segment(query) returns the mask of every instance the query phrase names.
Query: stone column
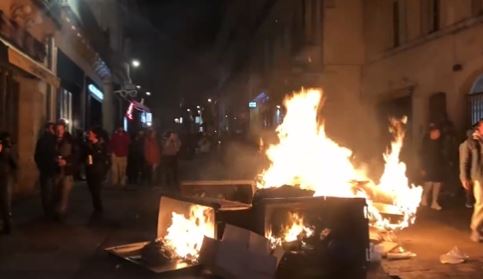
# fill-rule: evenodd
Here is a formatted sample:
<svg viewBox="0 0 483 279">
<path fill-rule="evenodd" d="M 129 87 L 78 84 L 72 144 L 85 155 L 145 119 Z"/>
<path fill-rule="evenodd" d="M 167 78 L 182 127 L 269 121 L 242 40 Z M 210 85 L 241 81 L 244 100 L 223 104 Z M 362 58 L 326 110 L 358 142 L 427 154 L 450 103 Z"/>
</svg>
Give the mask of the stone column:
<svg viewBox="0 0 483 279">
<path fill-rule="evenodd" d="M 110 133 L 114 130 L 115 121 L 114 116 L 113 84 L 111 79 L 110 78 L 103 80 L 103 88 L 104 98 L 102 104 L 102 115 L 103 119 L 102 120 L 103 128 Z"/>
</svg>

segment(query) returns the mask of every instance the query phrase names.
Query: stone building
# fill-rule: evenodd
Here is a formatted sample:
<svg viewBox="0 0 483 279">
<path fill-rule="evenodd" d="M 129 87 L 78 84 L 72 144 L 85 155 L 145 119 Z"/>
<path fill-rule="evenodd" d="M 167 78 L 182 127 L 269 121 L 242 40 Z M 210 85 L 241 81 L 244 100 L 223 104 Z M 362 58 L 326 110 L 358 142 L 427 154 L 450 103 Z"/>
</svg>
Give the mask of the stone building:
<svg viewBox="0 0 483 279">
<path fill-rule="evenodd" d="M 408 146 L 416 150 L 429 122 L 453 123 L 458 136 L 462 136 L 466 128 L 482 117 L 483 64 L 481 51 L 483 39 L 480 35 L 483 28 L 482 0 L 306 0 L 300 1 L 284 0 L 264 1 L 234 1 L 227 10 L 225 26 L 219 37 L 220 68 L 226 77 L 220 90 L 238 97 L 226 97 L 232 102 L 242 104 L 248 111 L 248 102 L 255 100 L 262 92 L 271 97 L 270 101 L 251 109 L 250 131 L 257 133 L 269 122 L 273 121 L 277 106 L 288 92 L 301 87 L 318 86 L 322 87 L 327 98 L 324 111 L 327 127 L 334 137 L 351 145 L 362 145 L 369 148 L 386 133 L 387 117 L 409 115 L 408 132 Z M 242 24 L 236 24 L 234 18 L 247 18 Z M 223 59 L 227 57 L 241 57 L 236 64 L 236 59 Z M 242 48 L 236 42 L 247 41 Z"/>
<path fill-rule="evenodd" d="M 116 84 L 121 84 L 126 77 L 122 56 L 112 57 L 121 51 L 122 33 L 115 28 L 119 18 L 114 1 L 104 1 L 103 10 L 106 16 L 93 12 L 100 8 L 92 6 L 99 1 L 15 0 L 0 1 L 0 129 L 10 132 L 14 140 L 20 167 L 14 192 L 24 194 L 33 192 L 37 179 L 37 173 L 33 158 L 36 141 L 46 122 L 61 118 L 67 120 L 71 132 L 82 130 L 94 125 L 98 125 L 111 130 L 117 117 L 113 89 Z"/>
</svg>

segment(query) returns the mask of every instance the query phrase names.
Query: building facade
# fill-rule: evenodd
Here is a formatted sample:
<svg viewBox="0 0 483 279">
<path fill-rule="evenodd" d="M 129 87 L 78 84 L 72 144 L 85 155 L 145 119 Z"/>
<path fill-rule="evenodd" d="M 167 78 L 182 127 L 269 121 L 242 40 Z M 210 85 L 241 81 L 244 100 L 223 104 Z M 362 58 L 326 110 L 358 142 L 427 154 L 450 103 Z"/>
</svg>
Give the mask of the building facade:
<svg viewBox="0 0 483 279">
<path fill-rule="evenodd" d="M 261 16 L 254 19 L 252 38 L 243 35 L 244 26 L 225 23 L 226 29 L 220 38 L 231 38 L 231 44 L 219 43 L 226 48 L 220 52 L 220 57 L 227 57 L 234 52 L 244 60 L 238 70 L 229 71 L 232 75 L 225 81 L 223 90 L 238 97 L 251 115 L 250 130 L 257 135 L 269 121 L 274 122 L 276 109 L 286 94 L 301 87 L 317 86 L 323 88 L 326 99 L 324 112 L 327 128 L 333 137 L 345 144 L 364 149 L 371 149 L 375 142 L 384 142 L 383 135 L 387 133 L 387 117 L 409 115 L 407 138 L 412 150 L 416 150 L 430 121 L 446 125 L 453 124 L 456 134 L 462 137 L 465 130 L 482 117 L 481 102 L 483 63 L 481 53 L 483 39 L 480 35 L 483 27 L 482 0 L 305 0 L 301 1 L 279 0 L 274 1 L 249 1 L 251 5 L 233 1 L 252 11 L 248 13 Z M 270 101 L 248 108 L 248 104 L 263 93 L 270 97 Z M 236 49 L 236 38 L 249 40 L 245 52 Z M 241 9 L 227 9 L 227 18 L 236 18 Z M 234 69 L 234 65 L 223 60 L 222 66 Z M 250 26 L 250 21 L 243 24 Z"/>
<path fill-rule="evenodd" d="M 18 181 L 14 189 L 16 193 L 28 194 L 34 191 L 38 175 L 33 158 L 35 144 L 46 122 L 62 118 L 68 122 L 69 130 L 74 133 L 92 126 L 101 126 L 111 131 L 116 121 L 116 103 L 113 93 L 114 85 L 121 84 L 126 77 L 122 59 L 114 59 L 113 55 L 122 51 L 122 45 L 116 44 L 123 33 L 112 27 L 119 18 L 115 11 L 114 1 L 105 17 L 95 13 L 98 1 L 16 0 L 0 1 L 0 130 L 10 132 L 14 141 L 19 163 Z"/>
</svg>

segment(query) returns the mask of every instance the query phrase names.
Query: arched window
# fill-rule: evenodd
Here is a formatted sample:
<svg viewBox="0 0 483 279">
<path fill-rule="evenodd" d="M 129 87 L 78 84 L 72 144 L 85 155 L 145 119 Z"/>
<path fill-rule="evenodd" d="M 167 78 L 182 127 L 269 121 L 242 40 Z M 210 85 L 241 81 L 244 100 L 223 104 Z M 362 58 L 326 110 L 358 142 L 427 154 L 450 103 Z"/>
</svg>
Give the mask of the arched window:
<svg viewBox="0 0 483 279">
<path fill-rule="evenodd" d="M 469 93 L 469 104 L 471 124 L 473 124 L 483 118 L 483 74 L 482 74 L 477 77 Z"/>
</svg>

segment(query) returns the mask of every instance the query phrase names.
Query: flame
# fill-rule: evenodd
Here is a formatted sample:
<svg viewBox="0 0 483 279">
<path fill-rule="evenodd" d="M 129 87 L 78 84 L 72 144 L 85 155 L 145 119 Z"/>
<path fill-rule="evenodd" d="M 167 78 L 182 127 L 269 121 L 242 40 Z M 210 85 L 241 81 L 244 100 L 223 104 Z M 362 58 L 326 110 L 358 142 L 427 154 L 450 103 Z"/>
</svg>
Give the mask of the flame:
<svg viewBox="0 0 483 279">
<path fill-rule="evenodd" d="M 282 227 L 281 234 L 283 236 L 279 237 L 273 236 L 271 231 L 268 231 L 267 236 L 269 240 L 273 247 L 280 245 L 285 242 L 290 242 L 298 240 L 301 237 L 310 237 L 314 234 L 314 230 L 308 226 L 305 225 L 303 217 L 296 213 L 289 213 L 289 224 Z"/>
<path fill-rule="evenodd" d="M 199 205 L 191 205 L 190 210 L 189 219 L 182 214 L 172 212 L 172 222 L 170 226 L 167 230 L 167 233 L 164 240 L 166 247 L 173 251 L 176 257 L 188 260 L 197 260 L 200 252 L 204 236 L 214 237 L 214 223 L 211 219 L 207 211 L 207 208 Z"/>
<path fill-rule="evenodd" d="M 384 172 L 377 185 L 370 179 L 363 170 L 356 168 L 351 161 L 352 155 L 351 150 L 338 144 L 326 136 L 323 123 L 319 124 L 317 120 L 318 110 L 322 97 L 322 91 L 315 89 L 302 90 L 284 101 L 287 112 L 282 124 L 276 129 L 280 143 L 268 147 L 266 154 L 271 163 L 270 167 L 262 172 L 258 177 L 257 188 L 277 187 L 287 185 L 315 191 L 314 196 L 357 197 L 362 197 L 367 199 L 369 215 L 373 225 L 379 228 L 390 229 L 402 229 L 414 222 L 415 214 L 421 198 L 422 188 L 414 185 L 410 185 L 406 176 L 406 165 L 399 160 L 404 134 L 401 122 L 394 119 L 390 120 L 391 132 L 394 136 L 394 140 L 391 144 L 391 148 L 384 154 L 385 166 Z M 403 214 L 403 218 L 397 222 L 385 219 L 374 205 L 373 200 L 376 195 L 397 208 Z M 366 181 L 365 187 L 358 187 L 354 181 Z"/>
</svg>

